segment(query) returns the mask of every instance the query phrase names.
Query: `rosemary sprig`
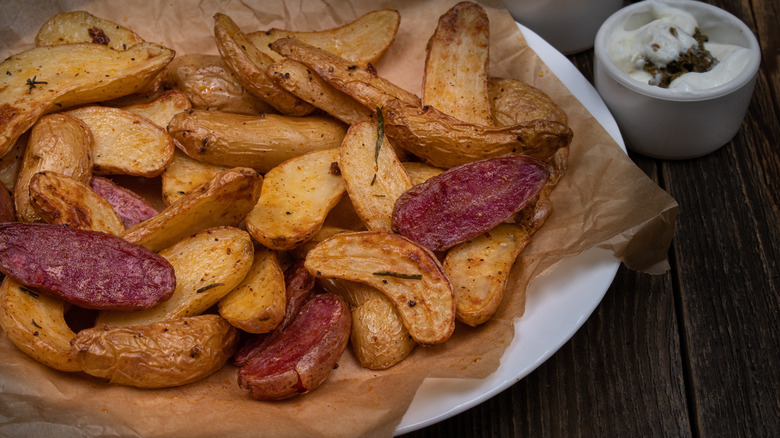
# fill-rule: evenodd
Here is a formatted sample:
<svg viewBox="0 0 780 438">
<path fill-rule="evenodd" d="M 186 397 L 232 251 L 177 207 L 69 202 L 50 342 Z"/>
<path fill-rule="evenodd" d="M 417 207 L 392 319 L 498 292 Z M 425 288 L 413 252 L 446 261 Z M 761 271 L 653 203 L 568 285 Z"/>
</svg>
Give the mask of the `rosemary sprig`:
<svg viewBox="0 0 780 438">
<path fill-rule="evenodd" d="M 406 279 L 421 280 L 423 276 L 420 274 L 405 274 L 396 272 L 388 271 L 381 271 L 377 272 L 374 272 L 373 275 L 378 276 L 386 276 L 398 278 L 402 279 Z"/>
</svg>

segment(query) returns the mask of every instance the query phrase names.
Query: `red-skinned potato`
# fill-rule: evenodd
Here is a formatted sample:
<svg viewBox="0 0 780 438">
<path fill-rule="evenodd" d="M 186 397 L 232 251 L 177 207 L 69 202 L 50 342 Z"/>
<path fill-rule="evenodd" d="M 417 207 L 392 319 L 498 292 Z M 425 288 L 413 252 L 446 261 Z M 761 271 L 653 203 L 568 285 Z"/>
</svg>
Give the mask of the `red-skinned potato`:
<svg viewBox="0 0 780 438">
<path fill-rule="evenodd" d="M 316 388 L 326 379 L 346 348 L 349 339 L 351 327 L 351 314 L 347 305 L 340 297 L 325 293 L 317 295 L 306 302 L 293 322 L 261 352 L 251 358 L 238 372 L 238 385 L 252 397 L 259 400 L 280 400 L 306 393 Z"/>
</svg>

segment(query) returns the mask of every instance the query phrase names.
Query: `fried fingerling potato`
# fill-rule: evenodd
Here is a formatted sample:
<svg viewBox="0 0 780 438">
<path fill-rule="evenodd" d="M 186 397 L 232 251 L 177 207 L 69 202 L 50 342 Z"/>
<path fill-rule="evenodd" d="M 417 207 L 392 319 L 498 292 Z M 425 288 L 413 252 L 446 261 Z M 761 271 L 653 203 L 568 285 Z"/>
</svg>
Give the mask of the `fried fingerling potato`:
<svg viewBox="0 0 780 438">
<path fill-rule="evenodd" d="M 184 92 L 175 89 L 166 91 L 152 101 L 130 105 L 121 108 L 121 109 L 144 116 L 161 128 L 165 130 L 174 115 L 184 111 L 188 111 L 192 109 L 192 105 Z"/>
<path fill-rule="evenodd" d="M 253 169 L 245 168 L 233 168 L 219 173 L 206 183 L 179 199 L 157 215 L 125 231 L 121 237 L 130 242 L 139 244 L 153 251 L 159 251 L 203 229 L 220 226 L 237 226 L 258 201 L 263 178 Z"/>
<path fill-rule="evenodd" d="M 89 183 L 92 190 L 106 200 L 114 210 L 124 226 L 124 228 L 129 228 L 154 216 L 160 212 L 145 199 L 131 190 L 118 185 L 108 178 L 93 176 Z"/>
<path fill-rule="evenodd" d="M 66 112 L 67 114 L 82 121 L 90 130 L 93 136 L 92 150 L 93 164 L 93 172 L 100 174 L 116 174 L 149 177 L 159 176 L 172 160 L 175 147 L 172 138 L 165 130 L 144 116 L 117 108 L 98 106 L 87 106 Z"/>
<path fill-rule="evenodd" d="M 352 330 L 350 338 L 353 353 L 364 368 L 376 370 L 389 368 L 406 358 L 413 350 L 417 344 L 412 338 L 403 323 L 394 304 L 383 294 L 374 288 L 364 284 L 332 278 L 319 278 L 320 283 L 327 291 L 339 296 L 349 304 L 352 314 Z"/>
<path fill-rule="evenodd" d="M 308 253 L 304 264 L 311 274 L 317 277 L 337 278 L 366 284 L 380 290 L 392 301 L 411 336 L 421 345 L 432 345 L 444 342 L 451 337 L 455 326 L 455 305 L 451 285 L 435 255 L 425 248 L 399 235 L 383 232 L 366 231 L 338 234 L 322 242 Z"/>
<path fill-rule="evenodd" d="M 269 46 L 276 52 L 286 57 L 302 63 L 313 69 L 324 80 L 339 90 L 349 95 L 368 108 L 373 110 L 378 107 L 383 107 L 388 101 L 398 100 L 411 105 L 420 106 L 420 100 L 418 96 L 377 75 L 375 69 L 360 66 L 336 55 L 293 38 L 284 38 L 274 42 Z"/>
<path fill-rule="evenodd" d="M 29 131 L 20 136 L 17 140 L 14 145 L 5 155 L 0 157 L 0 183 L 9 191 L 13 193 L 18 174 L 21 168 L 26 146 L 29 139 Z"/>
<path fill-rule="evenodd" d="M 522 81 L 516 79 L 489 77 L 488 82 L 488 91 L 493 123 L 497 126 L 511 126 L 534 120 L 549 120 L 567 124 L 568 118 L 564 110 L 558 105 L 545 93 L 541 90 Z"/>
<path fill-rule="evenodd" d="M 506 127 L 484 126 L 463 122 L 445 114 L 433 107 L 421 107 L 405 104 L 399 101 L 389 101 L 382 109 L 384 113 L 386 133 L 390 139 L 427 163 L 436 167 L 448 168 L 478 160 L 512 154 L 523 154 L 546 161 L 559 149 L 569 145 L 573 135 L 572 130 L 566 125 L 559 122 L 544 120 L 536 120 Z"/>
<path fill-rule="evenodd" d="M 266 333 L 275 329 L 284 317 L 286 305 L 285 294 L 285 280 L 283 272 L 275 252 L 266 248 L 258 247 L 254 253 L 254 259 L 251 269 L 242 282 L 218 302 L 218 311 L 230 324 L 246 332 L 253 333 Z"/>
<path fill-rule="evenodd" d="M 17 217 L 22 222 L 34 222 L 42 220 L 40 216 L 34 209 L 30 202 L 29 184 L 33 176 L 42 171 L 51 170 L 73 178 L 82 183 L 88 183 L 92 173 L 92 149 L 93 137 L 90 130 L 83 122 L 64 114 L 53 114 L 42 117 L 33 127 L 14 189 L 14 199 Z"/>
<path fill-rule="evenodd" d="M 38 47 L 78 43 L 90 43 L 103 45 L 118 51 L 122 51 L 144 41 L 141 37 L 131 30 L 108 20 L 93 15 L 85 11 L 75 11 L 57 14 L 50 18 L 39 30 L 35 38 L 35 43 Z"/>
<path fill-rule="evenodd" d="M 8 191 L 4 187 L 0 187 L 0 223 L 16 221 L 14 206 L 13 203 L 13 199 Z"/>
<path fill-rule="evenodd" d="M 307 241 L 321 228 L 328 213 L 343 197 L 346 189 L 340 172 L 334 172 L 334 167 L 338 169 L 339 149 L 335 148 L 322 151 L 313 152 L 288 160 L 266 173 L 260 197 L 256 205 L 246 217 L 246 227 L 253 238 L 268 248 L 282 251 L 291 249 Z"/>
<path fill-rule="evenodd" d="M 486 233 L 452 248 L 448 251 L 443 263 L 444 271 L 452 284 L 456 306 L 456 319 L 471 326 L 481 325 L 493 316 L 501 302 L 509 273 L 516 259 L 530 240 L 530 235 L 524 228 L 511 224 L 501 224 Z"/>
<path fill-rule="evenodd" d="M 72 341 L 72 354 L 83 371 L 93 376 L 106 379 L 111 383 L 142 388 L 163 388 L 185 385 L 205 378 L 222 368 L 235 350 L 238 339 L 238 331 L 219 316 L 210 314 L 175 319 L 143 325 L 118 327 L 108 327 L 98 326 L 80 331 Z"/>
<path fill-rule="evenodd" d="M 185 54 L 176 58 L 166 67 L 164 81 L 185 93 L 192 104 L 193 108 L 212 110 L 251 115 L 277 112 L 273 107 L 247 91 L 236 78 L 231 71 L 227 69 L 220 55 L 200 54 Z"/>
<path fill-rule="evenodd" d="M 81 229 L 105 232 L 114 235 L 118 235 L 125 231 L 125 226 L 108 201 L 94 191 L 86 184 L 80 182 L 73 178 L 51 171 L 44 171 L 33 176 L 29 187 L 31 204 L 40 217 L 47 223 L 67 226 Z"/>
<path fill-rule="evenodd" d="M 464 122 L 490 126 L 492 122 L 491 111 L 488 95 L 489 31 L 488 17 L 482 7 L 472 2 L 460 2 L 440 17 L 437 28 L 427 43 L 422 97 L 423 105 L 435 107 L 440 111 Z"/>
<path fill-rule="evenodd" d="M 372 116 L 373 112 L 348 95 L 331 86 L 318 75 L 305 65 L 291 59 L 285 58 L 273 64 L 268 68 L 268 74 L 282 87 L 291 93 L 342 121 L 348 124 Z"/>
<path fill-rule="evenodd" d="M 62 300 L 44 295 L 22 285 L 7 275 L 0 285 L 0 325 L 10 341 L 22 351 L 40 363 L 61 371 L 73 372 L 82 370 L 70 350 L 70 342 L 76 335 L 67 324 L 64 316 L 67 306 Z"/>
<path fill-rule="evenodd" d="M 327 51 L 359 65 L 364 66 L 377 61 L 393 42 L 400 23 L 400 14 L 394 10 L 385 9 L 370 12 L 349 23 L 339 27 L 320 31 L 295 31 L 276 29 L 253 32 L 247 35 L 257 48 L 271 57 L 275 61 L 279 61 L 282 57 L 268 48 L 269 44 L 281 38 L 294 38 Z"/>
<path fill-rule="evenodd" d="M 231 18 L 224 14 L 218 13 L 214 16 L 215 22 L 214 32 L 216 39 L 217 47 L 226 65 L 240 82 L 248 91 L 271 105 L 283 114 L 291 116 L 303 116 L 312 112 L 314 107 L 277 85 L 267 73 L 268 67 L 274 62 L 272 58 L 259 50 L 252 42 L 238 27 Z"/>
<path fill-rule="evenodd" d="M 209 181 L 216 175 L 221 172 L 230 169 L 229 167 L 212 164 L 193 159 L 177 148 L 171 163 L 164 171 L 161 178 L 162 186 L 162 198 L 164 205 L 169 206 L 188 193 Z"/>
<path fill-rule="evenodd" d="M 4 155 L 13 145 L 14 141 L 43 115 L 49 112 L 76 105 L 109 100 L 134 93 L 142 88 L 174 58 L 174 51 L 156 44 L 145 42 L 137 44 L 125 51 L 116 51 L 99 44 L 69 44 L 34 48 L 9 57 L 0 64 L 0 71 L 7 72 L 0 76 L 0 134 L 0 156 Z"/>
<path fill-rule="evenodd" d="M 114 311 L 103 311 L 98 314 L 96 324 L 110 326 L 145 325 L 155 322 L 183 317 L 199 315 L 215 304 L 232 290 L 245 278 L 253 263 L 254 247 L 250 236 L 243 230 L 233 227 L 216 227 L 203 230 L 157 253 L 172 265 L 176 274 L 176 287 L 170 298 L 156 306 L 146 310 L 130 312 Z"/>
<path fill-rule="evenodd" d="M 197 160 L 224 166 L 241 166 L 250 167 L 264 173 L 285 161 L 312 151 L 317 151 L 339 147 L 344 137 L 346 130 L 343 124 L 332 118 L 317 116 L 293 117 L 271 114 L 252 116 L 213 111 L 195 110 L 191 112 L 179 113 L 172 119 L 168 127 L 168 132 L 177 142 L 179 148 L 189 156 Z"/>
<path fill-rule="evenodd" d="M 351 125 L 340 149 L 339 167 L 350 199 L 357 213 L 369 230 L 392 232 L 391 218 L 395 202 L 401 194 L 412 187 L 412 183 L 402 164 L 398 159 L 384 134 L 383 125 L 374 120 L 365 119 Z"/>
</svg>

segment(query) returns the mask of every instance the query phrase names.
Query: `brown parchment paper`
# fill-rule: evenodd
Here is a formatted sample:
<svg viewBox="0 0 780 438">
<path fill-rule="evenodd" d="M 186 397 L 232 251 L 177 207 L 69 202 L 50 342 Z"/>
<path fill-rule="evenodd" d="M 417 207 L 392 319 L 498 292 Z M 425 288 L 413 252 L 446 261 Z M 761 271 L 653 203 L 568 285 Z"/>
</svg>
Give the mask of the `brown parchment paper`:
<svg viewBox="0 0 780 438">
<path fill-rule="evenodd" d="M 0 436 L 103 436 L 186 437 L 233 436 L 391 436 L 423 380 L 428 376 L 481 378 L 493 373 L 513 336 L 513 320 L 523 314 L 526 284 L 538 275 L 553 272 L 557 262 L 592 247 L 606 248 L 630 268 L 657 274 L 668 269 L 666 255 L 673 233 L 678 204 L 640 171 L 605 131 L 526 45 L 524 38 L 500 0 L 484 0 L 491 27 L 491 71 L 493 75 L 523 79 L 549 93 L 567 112 L 575 137 L 570 149 L 568 173 L 552 194 L 554 212 L 515 265 L 501 309 L 490 323 L 475 329 L 459 325 L 451 341 L 432 348 L 417 348 L 409 358 L 388 371 L 377 372 L 361 369 L 348 350 L 323 386 L 307 395 L 284 402 L 267 403 L 250 400 L 236 385 L 235 367 L 229 366 L 202 382 L 165 390 L 144 390 L 108 385 L 84 375 L 61 373 L 38 364 L 19 351 L 0 332 Z M 420 93 L 426 44 L 441 14 L 455 4 L 455 0 L 343 1 L 124 0 L 118 1 L 90 1 L 0 0 L 0 58 L 31 47 L 38 28 L 51 16 L 62 11 L 83 10 L 129 27 L 146 39 L 171 47 L 179 53 L 217 53 L 212 34 L 214 12 L 227 13 L 247 32 L 275 27 L 299 30 L 319 30 L 342 25 L 373 9 L 388 8 L 398 9 L 403 19 L 394 44 L 376 66 L 378 73 L 412 92 Z"/>
</svg>

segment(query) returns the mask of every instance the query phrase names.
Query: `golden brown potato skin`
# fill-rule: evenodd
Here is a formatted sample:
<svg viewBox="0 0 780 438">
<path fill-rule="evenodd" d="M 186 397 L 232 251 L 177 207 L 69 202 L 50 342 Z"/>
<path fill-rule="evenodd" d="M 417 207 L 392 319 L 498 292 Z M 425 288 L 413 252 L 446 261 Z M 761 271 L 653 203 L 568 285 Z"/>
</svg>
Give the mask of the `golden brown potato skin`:
<svg viewBox="0 0 780 438">
<path fill-rule="evenodd" d="M 95 327 L 80 331 L 71 343 L 73 353 L 83 370 L 90 375 L 107 379 L 112 383 L 143 388 L 158 388 L 178 386 L 201 380 L 220 369 L 236 349 L 238 337 L 237 330 L 218 315 L 209 314 L 164 321 L 143 326 Z"/>
<path fill-rule="evenodd" d="M 333 118 L 316 116 L 292 117 L 270 114 L 258 117 L 213 111 L 194 110 L 177 114 L 171 121 L 168 127 L 168 132 L 178 143 L 179 148 L 189 156 L 200 161 L 229 167 L 240 166 L 250 167 L 264 173 L 285 161 L 310 152 L 340 147 L 346 132 L 344 125 Z"/>
<path fill-rule="evenodd" d="M 64 175 L 72 177 L 78 181 L 86 184 L 92 176 L 92 158 L 91 154 L 93 138 L 91 132 L 84 123 L 72 117 L 62 114 L 52 114 L 43 117 L 36 123 L 32 129 L 21 167 L 17 179 L 14 191 L 14 198 L 17 217 L 20 221 L 27 222 L 41 221 L 41 217 L 34 209 L 30 202 L 29 185 L 33 176 L 39 172 L 48 170 L 58 172 Z"/>
<path fill-rule="evenodd" d="M 568 117 L 564 110 L 559 106 L 543 91 L 524 82 L 516 79 L 491 77 L 488 81 L 488 91 L 493 121 L 496 126 L 511 126 L 534 120 L 548 120 L 568 124 Z"/>
</svg>

